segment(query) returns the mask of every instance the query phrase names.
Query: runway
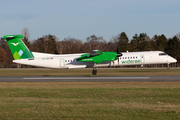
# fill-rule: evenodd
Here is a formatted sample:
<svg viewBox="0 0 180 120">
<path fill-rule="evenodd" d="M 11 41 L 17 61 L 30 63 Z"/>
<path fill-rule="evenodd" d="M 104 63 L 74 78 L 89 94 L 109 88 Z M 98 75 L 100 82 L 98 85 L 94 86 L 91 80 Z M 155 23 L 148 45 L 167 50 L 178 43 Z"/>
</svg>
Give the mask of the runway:
<svg viewBox="0 0 180 120">
<path fill-rule="evenodd" d="M 113 77 L 115 76 L 109 77 L 110 76 L 106 77 L 93 77 L 90 76 L 86 77 L 80 77 L 75 76 L 69 77 L 49 77 L 43 76 L 45 77 L 0 77 L 0 82 L 151 82 L 168 81 L 180 81 L 180 76 L 134 76 L 136 77 L 130 76 L 132 77 L 126 76 L 121 76 Z"/>
</svg>

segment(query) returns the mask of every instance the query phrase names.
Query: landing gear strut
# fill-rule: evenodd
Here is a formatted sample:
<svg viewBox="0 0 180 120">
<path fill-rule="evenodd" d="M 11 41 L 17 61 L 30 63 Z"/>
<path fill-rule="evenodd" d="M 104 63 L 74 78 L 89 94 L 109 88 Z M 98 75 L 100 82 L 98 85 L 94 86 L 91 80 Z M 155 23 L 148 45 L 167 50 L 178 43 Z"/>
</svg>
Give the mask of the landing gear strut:
<svg viewBox="0 0 180 120">
<path fill-rule="evenodd" d="M 93 69 L 92 72 L 93 75 L 96 75 L 97 74 L 97 70 L 95 69 Z"/>
<path fill-rule="evenodd" d="M 93 67 L 92 74 L 94 75 L 98 74 L 97 73 L 96 67 L 97 69 L 96 62 Z"/>
<path fill-rule="evenodd" d="M 167 69 L 171 68 L 170 67 L 168 63 L 167 65 Z"/>
</svg>

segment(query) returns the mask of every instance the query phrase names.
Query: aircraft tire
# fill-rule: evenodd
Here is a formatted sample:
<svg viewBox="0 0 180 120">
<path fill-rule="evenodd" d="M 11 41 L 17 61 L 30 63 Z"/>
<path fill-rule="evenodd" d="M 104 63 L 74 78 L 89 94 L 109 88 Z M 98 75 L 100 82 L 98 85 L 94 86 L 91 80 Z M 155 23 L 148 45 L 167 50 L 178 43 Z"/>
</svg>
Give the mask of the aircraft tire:
<svg viewBox="0 0 180 120">
<path fill-rule="evenodd" d="M 93 68 L 92 73 L 94 75 L 98 74 L 97 73 L 97 70 L 94 70 Z"/>
</svg>

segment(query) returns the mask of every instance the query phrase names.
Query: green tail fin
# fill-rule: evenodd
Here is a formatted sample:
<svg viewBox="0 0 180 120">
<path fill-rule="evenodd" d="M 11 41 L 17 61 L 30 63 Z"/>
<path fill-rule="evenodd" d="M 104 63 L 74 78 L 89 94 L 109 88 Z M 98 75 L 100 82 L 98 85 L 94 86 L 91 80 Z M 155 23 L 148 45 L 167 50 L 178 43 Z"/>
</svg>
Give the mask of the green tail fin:
<svg viewBox="0 0 180 120">
<path fill-rule="evenodd" d="M 20 39 L 24 37 L 21 35 L 5 35 L 4 38 L 6 39 L 12 53 L 15 60 L 19 59 L 23 59 L 34 58 L 33 54 L 31 52 L 24 43 L 24 42 Z"/>
</svg>

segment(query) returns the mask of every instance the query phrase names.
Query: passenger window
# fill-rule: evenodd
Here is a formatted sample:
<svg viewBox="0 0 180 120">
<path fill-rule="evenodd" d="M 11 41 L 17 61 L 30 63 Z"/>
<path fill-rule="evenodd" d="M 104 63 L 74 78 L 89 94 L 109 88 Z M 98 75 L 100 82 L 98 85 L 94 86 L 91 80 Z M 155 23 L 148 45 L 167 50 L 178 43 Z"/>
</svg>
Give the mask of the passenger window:
<svg viewBox="0 0 180 120">
<path fill-rule="evenodd" d="M 132 58 L 133 57 L 129 58 L 132 59 Z"/>
<path fill-rule="evenodd" d="M 67 62 L 67 60 L 64 61 Z"/>
<path fill-rule="evenodd" d="M 127 59 L 127 57 L 124 58 Z"/>
</svg>

